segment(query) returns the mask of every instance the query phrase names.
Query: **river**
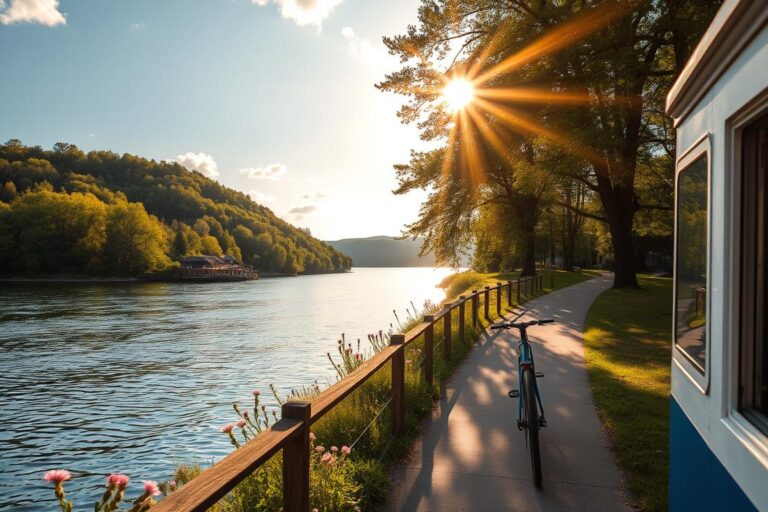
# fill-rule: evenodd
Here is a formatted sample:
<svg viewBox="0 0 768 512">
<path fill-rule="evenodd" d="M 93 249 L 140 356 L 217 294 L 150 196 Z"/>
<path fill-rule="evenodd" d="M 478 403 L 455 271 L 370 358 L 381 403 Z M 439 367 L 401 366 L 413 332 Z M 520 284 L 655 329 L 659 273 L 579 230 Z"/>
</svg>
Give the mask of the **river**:
<svg viewBox="0 0 768 512">
<path fill-rule="evenodd" d="M 332 381 L 334 373 L 325 353 L 336 354 L 337 339 L 345 332 L 348 341 L 366 340 L 367 334 L 397 324 L 392 309 L 396 309 L 402 320 L 410 300 L 420 306 L 425 300 L 440 302 L 445 294 L 434 286 L 450 273 L 449 269 L 404 268 L 390 269 L 355 268 L 351 273 L 268 279 L 242 283 L 200 284 L 152 283 L 96 285 L 33 285 L 0 287 L 0 510 L 34 511 L 55 509 L 52 486 L 41 479 L 47 469 L 70 469 L 74 479 L 65 486 L 77 509 L 90 509 L 103 488 L 104 477 L 113 472 L 127 473 L 132 479 L 130 496 L 138 494 L 140 479 L 168 480 L 178 462 L 209 463 L 229 453 L 232 447 L 217 427 L 234 419 L 231 402 L 251 403 L 251 391 L 261 389 L 264 404 L 277 406 L 267 387 L 272 382 L 282 394 L 317 380 L 322 387 Z"/>
</svg>

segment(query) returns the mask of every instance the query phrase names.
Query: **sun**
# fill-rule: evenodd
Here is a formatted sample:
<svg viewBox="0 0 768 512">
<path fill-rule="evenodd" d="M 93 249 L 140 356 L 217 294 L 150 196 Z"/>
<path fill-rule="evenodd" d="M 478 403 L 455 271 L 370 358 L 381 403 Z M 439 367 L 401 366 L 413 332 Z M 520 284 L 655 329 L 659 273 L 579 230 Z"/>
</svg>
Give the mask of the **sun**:
<svg viewBox="0 0 768 512">
<path fill-rule="evenodd" d="M 475 96 L 475 90 L 473 84 L 464 78 L 454 78 L 446 84 L 442 92 L 442 98 L 452 112 L 456 112 L 462 109 L 471 103 Z"/>
</svg>

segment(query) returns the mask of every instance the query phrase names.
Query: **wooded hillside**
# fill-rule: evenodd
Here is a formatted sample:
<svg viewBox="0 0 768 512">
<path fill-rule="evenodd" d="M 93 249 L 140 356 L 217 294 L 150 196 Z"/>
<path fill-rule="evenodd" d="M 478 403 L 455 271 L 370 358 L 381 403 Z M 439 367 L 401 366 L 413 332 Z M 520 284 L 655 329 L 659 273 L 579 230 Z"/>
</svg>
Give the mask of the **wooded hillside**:
<svg viewBox="0 0 768 512">
<path fill-rule="evenodd" d="M 10 274 L 78 273 L 112 275 L 134 275 L 171 268 L 174 260 L 189 255 L 202 254 L 229 255 L 264 272 L 311 273 L 338 272 L 350 270 L 352 259 L 277 217 L 271 210 L 254 202 L 245 194 L 228 188 L 196 172 L 190 172 L 178 164 L 151 160 L 128 154 L 121 155 L 108 151 L 83 152 L 72 144 L 57 143 L 52 150 L 26 146 L 14 139 L 0 146 L 0 273 Z"/>
</svg>

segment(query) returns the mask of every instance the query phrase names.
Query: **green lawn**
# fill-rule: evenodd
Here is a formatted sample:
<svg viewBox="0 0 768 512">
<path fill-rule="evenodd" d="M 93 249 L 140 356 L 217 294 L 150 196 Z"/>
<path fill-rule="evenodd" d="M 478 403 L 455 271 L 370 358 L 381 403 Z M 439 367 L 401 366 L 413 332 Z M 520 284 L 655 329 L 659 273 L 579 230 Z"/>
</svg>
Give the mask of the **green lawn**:
<svg viewBox="0 0 768 512">
<path fill-rule="evenodd" d="M 607 290 L 595 301 L 587 317 L 585 334 L 586 362 L 595 400 L 601 417 L 609 433 L 619 463 L 627 476 L 629 487 L 642 511 L 665 511 L 667 506 L 668 440 L 668 400 L 670 392 L 670 332 L 672 309 L 672 279 L 643 275 L 639 277 L 641 289 Z"/>
</svg>

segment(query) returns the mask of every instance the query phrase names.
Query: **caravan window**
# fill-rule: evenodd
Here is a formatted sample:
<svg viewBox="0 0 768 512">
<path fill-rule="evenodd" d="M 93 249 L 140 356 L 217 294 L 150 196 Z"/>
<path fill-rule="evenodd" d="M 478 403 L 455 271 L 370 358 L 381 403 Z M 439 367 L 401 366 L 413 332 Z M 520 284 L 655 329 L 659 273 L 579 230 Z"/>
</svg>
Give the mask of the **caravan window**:
<svg viewBox="0 0 768 512">
<path fill-rule="evenodd" d="M 768 114 L 763 116 L 742 129 L 742 255 L 741 312 L 739 408 L 757 425 L 768 432 L 768 346 L 768 332 L 766 322 L 768 311 L 768 248 L 766 244 L 768 224 L 768 192 L 766 182 L 768 178 Z"/>
<path fill-rule="evenodd" d="M 700 373 L 704 374 L 706 366 L 707 348 L 706 330 L 707 316 L 708 194 L 708 169 L 707 154 L 705 152 L 678 174 L 677 185 L 677 210 L 675 327 L 675 342 L 677 347 Z"/>
</svg>

